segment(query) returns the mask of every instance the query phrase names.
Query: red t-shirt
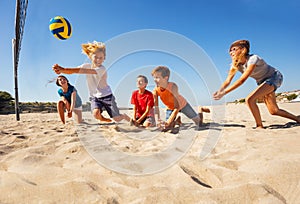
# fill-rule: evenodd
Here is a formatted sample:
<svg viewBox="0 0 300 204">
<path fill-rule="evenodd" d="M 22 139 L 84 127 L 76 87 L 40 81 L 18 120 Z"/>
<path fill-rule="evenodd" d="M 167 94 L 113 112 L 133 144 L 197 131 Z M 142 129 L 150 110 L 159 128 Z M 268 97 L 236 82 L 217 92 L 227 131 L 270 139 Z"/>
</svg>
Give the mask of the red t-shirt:
<svg viewBox="0 0 300 204">
<path fill-rule="evenodd" d="M 131 101 L 131 105 L 132 104 L 136 106 L 136 117 L 141 117 L 146 110 L 147 106 L 148 106 L 151 108 L 147 116 L 153 116 L 154 118 L 154 113 L 153 109 L 154 103 L 154 99 L 153 95 L 150 91 L 146 90 L 145 91 L 144 93 L 140 94 L 138 89 L 132 93 Z"/>
</svg>

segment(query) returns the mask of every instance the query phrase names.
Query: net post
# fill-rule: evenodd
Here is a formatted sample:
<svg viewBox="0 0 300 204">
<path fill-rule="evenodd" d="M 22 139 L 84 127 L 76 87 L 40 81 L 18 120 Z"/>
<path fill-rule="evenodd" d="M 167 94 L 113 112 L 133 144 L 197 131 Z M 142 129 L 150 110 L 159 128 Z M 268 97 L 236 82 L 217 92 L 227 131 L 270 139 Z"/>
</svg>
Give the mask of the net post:
<svg viewBox="0 0 300 204">
<path fill-rule="evenodd" d="M 15 37 L 16 38 L 12 39 L 13 57 L 14 74 L 15 90 L 15 108 L 16 120 L 19 121 L 20 119 L 19 97 L 18 92 L 18 66 L 20 54 L 21 47 L 21 43 L 23 35 L 26 13 L 28 2 L 28 0 L 16 0 L 16 5 L 15 26 Z"/>
<path fill-rule="evenodd" d="M 19 105 L 18 88 L 18 74 L 17 69 L 18 69 L 16 57 L 16 50 L 17 52 L 16 43 L 16 39 L 12 39 L 13 56 L 14 75 L 15 94 L 15 108 L 16 120 L 19 121 L 20 119 L 19 109 Z"/>
</svg>

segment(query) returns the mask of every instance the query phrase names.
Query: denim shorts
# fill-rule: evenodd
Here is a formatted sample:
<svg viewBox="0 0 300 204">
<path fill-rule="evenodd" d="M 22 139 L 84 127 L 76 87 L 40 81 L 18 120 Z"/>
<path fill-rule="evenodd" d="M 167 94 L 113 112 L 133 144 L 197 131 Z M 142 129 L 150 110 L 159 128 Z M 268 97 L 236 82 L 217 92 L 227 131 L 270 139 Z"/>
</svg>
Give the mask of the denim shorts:
<svg viewBox="0 0 300 204">
<path fill-rule="evenodd" d="M 280 87 L 283 81 L 283 75 L 277 70 L 275 70 L 275 71 L 271 77 L 265 79 L 258 83 L 259 86 L 260 84 L 264 83 L 274 86 L 275 89 L 273 90 L 275 91 Z"/>
<path fill-rule="evenodd" d="M 195 111 L 188 102 L 186 105 L 187 106 L 185 106 L 178 112 L 181 112 L 190 119 L 192 119 L 198 116 L 198 115 Z M 167 109 L 166 112 L 166 120 L 168 120 L 171 115 L 173 111 L 174 110 Z"/>
<path fill-rule="evenodd" d="M 115 100 L 115 98 L 112 94 L 107 96 L 99 98 L 94 97 L 90 97 L 91 104 L 91 108 L 92 110 L 96 109 L 100 109 L 101 112 L 105 110 L 106 110 L 110 117 L 112 118 L 120 115 L 120 113 Z"/>
</svg>

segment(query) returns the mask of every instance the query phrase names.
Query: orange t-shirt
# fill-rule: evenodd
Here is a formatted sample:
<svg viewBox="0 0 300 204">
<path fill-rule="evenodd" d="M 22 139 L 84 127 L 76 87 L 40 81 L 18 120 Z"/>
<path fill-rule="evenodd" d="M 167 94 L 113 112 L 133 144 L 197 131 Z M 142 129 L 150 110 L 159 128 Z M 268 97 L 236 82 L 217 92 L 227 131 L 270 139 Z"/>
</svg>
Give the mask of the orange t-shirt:
<svg viewBox="0 0 300 204">
<path fill-rule="evenodd" d="M 172 82 L 168 82 L 168 85 L 166 89 L 162 90 L 161 89 L 160 87 L 155 87 L 154 92 L 157 96 L 159 96 L 162 101 L 167 107 L 168 109 L 173 110 L 175 109 L 175 97 L 172 92 L 172 87 L 174 83 Z M 179 110 L 181 110 L 187 103 L 186 99 L 182 96 L 179 93 L 177 98 L 179 105 Z"/>
</svg>

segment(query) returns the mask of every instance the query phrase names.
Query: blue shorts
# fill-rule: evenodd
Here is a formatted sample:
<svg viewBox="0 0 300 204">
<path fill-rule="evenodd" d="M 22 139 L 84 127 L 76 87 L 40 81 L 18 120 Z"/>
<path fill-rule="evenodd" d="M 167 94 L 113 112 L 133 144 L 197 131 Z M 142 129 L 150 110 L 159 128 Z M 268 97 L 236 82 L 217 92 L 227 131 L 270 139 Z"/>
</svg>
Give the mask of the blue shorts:
<svg viewBox="0 0 300 204">
<path fill-rule="evenodd" d="M 110 117 L 112 118 L 120 115 L 120 113 L 115 100 L 115 98 L 112 94 L 107 96 L 99 98 L 94 97 L 90 97 L 91 104 L 91 108 L 92 110 L 96 109 L 100 109 L 100 110 L 102 114 L 102 111 L 106 110 Z"/>
<path fill-rule="evenodd" d="M 268 85 L 274 86 L 275 90 L 274 88 L 274 92 L 280 87 L 283 81 L 283 75 L 277 70 L 276 70 L 271 77 L 265 79 L 258 83 L 258 85 L 259 85 L 263 83 L 270 84 Z"/>
<path fill-rule="evenodd" d="M 191 104 L 187 103 L 186 106 L 185 106 L 178 112 L 181 112 L 190 119 L 192 119 L 198 116 L 198 115 L 195 111 L 190 105 Z M 173 111 L 174 110 L 167 109 L 166 112 L 166 120 L 168 120 L 171 115 Z"/>
</svg>

